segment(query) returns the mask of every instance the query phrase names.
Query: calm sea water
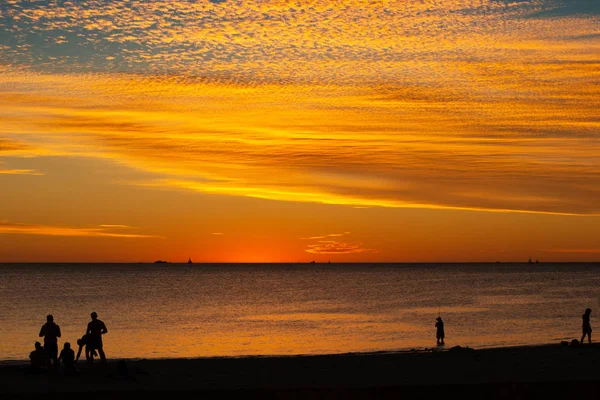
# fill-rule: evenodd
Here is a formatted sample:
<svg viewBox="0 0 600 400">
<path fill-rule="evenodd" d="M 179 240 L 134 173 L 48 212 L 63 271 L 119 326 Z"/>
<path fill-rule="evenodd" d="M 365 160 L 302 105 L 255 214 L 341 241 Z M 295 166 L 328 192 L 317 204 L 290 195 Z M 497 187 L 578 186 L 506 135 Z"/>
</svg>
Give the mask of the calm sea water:
<svg viewBox="0 0 600 400">
<path fill-rule="evenodd" d="M 59 346 L 66 341 L 73 343 L 84 333 L 91 311 L 96 311 L 109 329 L 103 340 L 108 358 L 143 358 L 313 354 L 413 349 L 435 347 L 435 319 L 440 312 L 446 327 L 446 347 L 458 345 L 479 348 L 500 346 L 549 343 L 580 337 L 581 315 L 586 307 L 592 307 L 592 326 L 600 309 L 600 264 L 423 264 L 241 265 L 219 264 L 208 265 L 152 264 L 0 264 L 0 360 L 26 360 L 47 314 L 53 314 L 63 333 Z"/>
</svg>

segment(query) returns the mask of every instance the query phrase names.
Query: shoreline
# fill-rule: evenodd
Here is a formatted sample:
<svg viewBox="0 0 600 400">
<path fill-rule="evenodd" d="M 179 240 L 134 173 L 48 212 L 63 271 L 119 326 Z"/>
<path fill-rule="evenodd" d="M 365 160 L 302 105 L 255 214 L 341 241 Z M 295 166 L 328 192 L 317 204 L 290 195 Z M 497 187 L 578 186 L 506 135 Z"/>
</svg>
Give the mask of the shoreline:
<svg viewBox="0 0 600 400">
<path fill-rule="evenodd" d="M 459 345 L 453 346 L 436 346 L 420 348 L 420 347 L 407 349 L 387 350 L 361 351 L 337 353 L 324 353 L 312 354 L 308 353 L 292 354 L 260 354 L 238 355 L 225 356 L 221 355 L 215 356 L 173 357 L 115 357 L 108 360 L 109 363 L 115 363 L 120 361 L 131 362 L 142 362 L 188 360 L 218 360 L 241 359 L 276 359 L 322 357 L 337 356 L 365 356 L 388 355 L 420 354 L 439 353 L 447 352 L 456 346 L 466 350 L 480 351 L 495 350 L 506 350 L 524 348 L 540 348 L 561 346 L 555 342 L 551 343 L 510 345 L 505 345 L 478 347 L 463 346 Z M 7 366 L 29 366 L 29 359 L 11 360 L 4 360 L 0 359 L 0 368 Z M 82 364 L 86 361 L 82 358 L 79 363 Z M 597 345 L 594 342 L 592 346 Z"/>
<path fill-rule="evenodd" d="M 452 348 L 441 351 L 355 353 L 324 355 L 270 357 L 266 356 L 175 359 L 110 360 L 105 369 L 98 362 L 92 365 L 82 364 L 79 376 L 69 376 L 28 373 L 28 368 L 23 365 L 0 365 L 0 394 L 21 398 L 36 398 L 49 394 L 70 394 L 90 397 L 111 395 L 117 398 L 154 393 L 182 396 L 239 394 L 285 398 L 295 397 L 364 398 L 402 394 L 421 395 L 427 398 L 453 393 L 468 397 L 509 398 L 529 393 L 544 394 L 543 398 L 568 398 L 574 395 L 598 395 L 600 391 L 600 377 L 597 373 L 597 366 L 600 361 L 600 345 L 564 346 L 557 344 L 486 349 Z"/>
</svg>

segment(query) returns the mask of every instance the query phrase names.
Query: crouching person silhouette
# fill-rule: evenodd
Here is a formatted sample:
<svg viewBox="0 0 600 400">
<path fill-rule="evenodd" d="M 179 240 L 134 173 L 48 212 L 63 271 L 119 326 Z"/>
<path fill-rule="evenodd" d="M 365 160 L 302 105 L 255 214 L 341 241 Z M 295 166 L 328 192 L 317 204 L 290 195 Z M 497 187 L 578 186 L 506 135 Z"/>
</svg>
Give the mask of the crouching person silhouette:
<svg viewBox="0 0 600 400">
<path fill-rule="evenodd" d="M 86 359 L 89 363 L 93 362 L 93 357 L 98 355 L 95 349 L 92 349 L 90 345 L 88 345 L 89 341 L 89 336 L 86 332 L 86 334 L 82 336 L 83 337 L 79 339 L 78 338 L 77 343 L 79 347 L 78 352 L 76 358 L 76 364 L 79 360 L 83 349 L 85 346 L 85 355 Z"/>
<path fill-rule="evenodd" d="M 46 364 L 46 359 L 45 355 L 44 348 L 42 347 L 40 342 L 35 342 L 35 350 L 32 351 L 29 356 L 30 360 L 31 371 L 35 373 L 42 372 Z"/>
<path fill-rule="evenodd" d="M 75 367 L 75 354 L 71 347 L 69 342 L 65 342 L 64 347 L 59 356 L 58 361 L 60 362 L 62 361 L 63 366 L 65 375 L 74 375 L 78 373 Z"/>
</svg>

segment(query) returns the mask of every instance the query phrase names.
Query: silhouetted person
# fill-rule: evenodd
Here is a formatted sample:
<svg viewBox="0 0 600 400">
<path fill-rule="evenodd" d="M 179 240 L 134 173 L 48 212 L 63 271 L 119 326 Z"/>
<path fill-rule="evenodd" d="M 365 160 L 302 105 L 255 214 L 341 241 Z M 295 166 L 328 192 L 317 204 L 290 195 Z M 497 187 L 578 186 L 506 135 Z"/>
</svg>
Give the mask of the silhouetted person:
<svg viewBox="0 0 600 400">
<path fill-rule="evenodd" d="M 82 350 L 85 346 L 85 353 L 86 359 L 89 363 L 93 361 L 93 357 L 98 355 L 95 349 L 91 349 L 91 348 L 88 344 L 88 340 L 89 336 L 86 332 L 81 338 L 77 340 L 77 343 L 79 347 L 78 352 L 76 358 L 76 363 L 78 361 L 81 355 Z"/>
<path fill-rule="evenodd" d="M 106 363 L 106 358 L 105 354 L 103 350 L 102 335 L 107 333 L 107 329 L 103 321 L 99 320 L 96 312 L 92 312 L 91 315 L 92 321 L 88 323 L 86 334 L 88 335 L 87 342 L 87 346 L 89 346 L 90 350 L 98 350 L 102 363 Z"/>
<path fill-rule="evenodd" d="M 35 350 L 32 351 L 29 356 L 31 365 L 32 372 L 41 372 L 46 365 L 46 359 L 45 355 L 44 348 L 42 347 L 40 342 L 35 342 Z"/>
<path fill-rule="evenodd" d="M 61 338 L 61 333 L 60 328 L 54 321 L 52 315 L 48 315 L 46 324 L 42 326 L 38 337 L 44 337 L 44 350 L 48 365 L 52 361 L 55 367 L 57 363 L 58 349 L 58 345 L 57 338 Z"/>
<path fill-rule="evenodd" d="M 65 372 L 65 374 L 76 374 L 75 363 L 75 354 L 71 347 L 69 342 L 65 342 L 63 350 L 62 350 L 58 359 L 59 362 L 62 361 Z"/>
<path fill-rule="evenodd" d="M 580 343 L 581 341 L 582 345 L 587 334 L 588 337 L 588 341 L 591 345 L 591 338 L 592 330 L 590 322 L 590 315 L 592 310 L 589 308 L 587 308 L 582 316 L 583 323 L 582 324 L 582 337 Z"/>
<path fill-rule="evenodd" d="M 444 324 L 440 316 L 435 320 L 437 321 L 435 325 L 436 329 L 436 333 L 437 345 L 444 344 L 445 333 L 444 330 Z"/>
</svg>

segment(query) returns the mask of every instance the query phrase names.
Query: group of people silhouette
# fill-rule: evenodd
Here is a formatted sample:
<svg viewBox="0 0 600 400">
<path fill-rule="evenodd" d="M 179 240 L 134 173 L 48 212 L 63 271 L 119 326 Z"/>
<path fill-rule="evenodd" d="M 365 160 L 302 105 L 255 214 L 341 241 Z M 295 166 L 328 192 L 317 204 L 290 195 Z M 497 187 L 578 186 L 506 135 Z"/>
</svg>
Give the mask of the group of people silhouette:
<svg viewBox="0 0 600 400">
<path fill-rule="evenodd" d="M 107 328 L 103 321 L 99 320 L 96 312 L 91 312 L 91 320 L 88 324 L 85 334 L 77 341 L 79 348 L 76 356 L 69 342 L 65 342 L 59 356 L 58 349 L 58 340 L 62 335 L 59 325 L 55 323 L 53 315 L 47 315 L 47 321 L 40 329 L 39 336 L 44 338 L 44 346 L 39 342 L 35 342 L 35 348 L 30 354 L 31 367 L 36 370 L 41 370 L 45 367 L 49 367 L 55 369 L 62 363 L 65 373 L 77 373 L 76 365 L 84 348 L 87 362 L 92 363 L 94 357 L 99 354 L 102 363 L 106 365 L 106 357 L 103 349 L 102 336 L 108 332 Z"/>
<path fill-rule="evenodd" d="M 108 332 L 105 323 L 98 318 L 97 312 L 91 312 L 91 321 L 88 323 L 85 334 L 77 341 L 79 348 L 76 356 L 69 342 L 65 342 L 62 351 L 58 355 L 58 340 L 61 336 L 60 326 L 55 323 L 53 315 L 47 315 L 47 321 L 41 328 L 39 336 L 44 338 L 44 346 L 39 342 L 35 342 L 35 349 L 30 354 L 31 366 L 35 369 L 40 369 L 46 366 L 55 368 L 62 362 L 66 373 L 76 373 L 76 364 L 79 360 L 83 349 L 85 348 L 85 355 L 88 363 L 93 363 L 93 358 L 99 354 L 102 363 L 106 364 L 106 357 L 103 349 L 102 336 Z M 584 342 L 586 335 L 590 344 L 592 341 L 591 337 L 592 331 L 590 320 L 591 308 L 587 308 L 582 316 L 582 335 L 580 343 Z M 435 325 L 437 344 L 439 346 L 444 345 L 445 334 L 444 323 L 441 316 L 437 316 Z"/>
</svg>

